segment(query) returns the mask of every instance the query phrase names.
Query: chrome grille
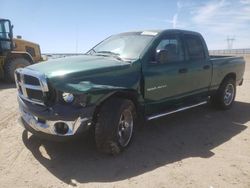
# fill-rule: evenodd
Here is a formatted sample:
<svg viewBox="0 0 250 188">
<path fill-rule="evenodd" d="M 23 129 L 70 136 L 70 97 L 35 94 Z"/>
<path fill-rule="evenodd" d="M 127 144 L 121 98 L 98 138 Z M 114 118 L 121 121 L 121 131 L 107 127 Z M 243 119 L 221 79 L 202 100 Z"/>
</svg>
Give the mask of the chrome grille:
<svg viewBox="0 0 250 188">
<path fill-rule="evenodd" d="M 25 68 L 20 68 L 15 71 L 15 78 L 19 97 L 30 102 L 42 105 L 44 105 L 44 97 L 46 97 L 46 93 L 49 91 L 47 81 L 45 75 L 33 70 Z"/>
<path fill-rule="evenodd" d="M 24 75 L 24 80 L 26 84 L 35 85 L 39 86 L 40 84 L 39 79 L 36 78 L 32 76 L 28 75 Z"/>
</svg>

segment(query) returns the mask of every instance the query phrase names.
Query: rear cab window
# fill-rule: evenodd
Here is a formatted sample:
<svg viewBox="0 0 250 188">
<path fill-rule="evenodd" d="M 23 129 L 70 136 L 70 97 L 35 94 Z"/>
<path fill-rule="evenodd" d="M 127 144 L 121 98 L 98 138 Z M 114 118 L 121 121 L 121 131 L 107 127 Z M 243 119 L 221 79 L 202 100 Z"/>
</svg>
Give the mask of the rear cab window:
<svg viewBox="0 0 250 188">
<path fill-rule="evenodd" d="M 199 61 L 200 60 L 204 60 L 205 58 L 205 54 L 203 45 L 201 40 L 199 36 L 187 34 L 186 35 L 185 33 L 184 38 L 186 45 L 188 55 L 188 59 L 191 60 Z"/>
</svg>

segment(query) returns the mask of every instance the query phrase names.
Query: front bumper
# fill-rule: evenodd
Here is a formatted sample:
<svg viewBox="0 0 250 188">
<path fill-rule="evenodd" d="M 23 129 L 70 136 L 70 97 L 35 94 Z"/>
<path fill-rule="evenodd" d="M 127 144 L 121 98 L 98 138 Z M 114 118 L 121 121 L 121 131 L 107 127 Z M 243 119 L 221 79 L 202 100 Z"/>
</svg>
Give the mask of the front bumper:
<svg viewBox="0 0 250 188">
<path fill-rule="evenodd" d="M 35 104 L 25 101 L 18 97 L 19 107 L 21 115 L 20 121 L 23 126 L 29 131 L 33 133 L 41 133 L 49 135 L 52 135 L 60 137 L 66 137 L 73 136 L 77 134 L 88 130 L 91 126 L 92 122 L 92 118 L 94 111 L 94 106 L 90 107 L 80 108 L 58 104 L 52 107 L 48 107 Z M 67 126 L 67 131 L 63 134 L 55 128 L 57 123 L 62 123 Z"/>
<path fill-rule="evenodd" d="M 75 140 L 75 139 L 80 137 L 81 136 L 83 135 L 81 134 L 79 134 L 64 136 L 49 134 L 46 133 L 41 131 L 38 131 L 34 129 L 28 124 L 24 121 L 22 117 L 20 117 L 19 120 L 19 122 L 25 129 L 26 130 L 30 132 L 34 135 L 42 139 L 48 140 L 51 141 L 62 142 L 71 140 Z"/>
</svg>

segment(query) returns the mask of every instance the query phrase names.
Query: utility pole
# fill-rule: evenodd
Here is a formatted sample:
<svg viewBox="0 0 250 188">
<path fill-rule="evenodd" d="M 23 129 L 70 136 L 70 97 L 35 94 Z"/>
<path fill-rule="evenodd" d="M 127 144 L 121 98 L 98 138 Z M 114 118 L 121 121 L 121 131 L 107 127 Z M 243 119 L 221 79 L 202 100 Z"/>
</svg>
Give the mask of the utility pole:
<svg viewBox="0 0 250 188">
<path fill-rule="evenodd" d="M 235 37 L 233 36 L 234 37 L 230 37 L 228 36 L 226 40 L 227 40 L 227 47 L 230 51 L 233 47 L 233 42 L 235 41 Z"/>
</svg>

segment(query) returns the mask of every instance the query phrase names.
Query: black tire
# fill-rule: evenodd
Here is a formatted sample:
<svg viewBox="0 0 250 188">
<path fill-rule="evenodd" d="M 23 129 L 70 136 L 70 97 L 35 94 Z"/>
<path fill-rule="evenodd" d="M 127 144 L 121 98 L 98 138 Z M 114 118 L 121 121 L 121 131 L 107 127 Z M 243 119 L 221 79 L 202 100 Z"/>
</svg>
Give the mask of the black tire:
<svg viewBox="0 0 250 188">
<path fill-rule="evenodd" d="M 226 110 L 231 108 L 234 102 L 236 94 L 236 83 L 234 79 L 232 78 L 228 78 L 224 80 L 217 91 L 215 95 L 211 97 L 211 101 L 212 105 L 218 109 L 225 110 Z M 228 94 L 229 88 L 231 92 L 231 96 L 230 97 L 227 97 Z M 226 99 L 228 98 L 228 100 Z"/>
<path fill-rule="evenodd" d="M 26 67 L 27 66 L 31 65 L 31 64 L 27 59 L 23 58 L 12 58 L 14 59 L 10 59 L 5 63 L 4 68 L 4 77 L 5 81 L 10 82 L 14 83 L 13 82 L 15 81 L 14 74 L 15 70 L 18 68 Z"/>
<path fill-rule="evenodd" d="M 124 150 L 130 143 L 134 132 L 137 119 L 135 106 L 132 101 L 118 98 L 113 98 L 115 99 L 110 99 L 103 104 L 98 114 L 97 119 L 95 126 L 95 140 L 97 149 L 101 152 L 114 155 L 118 154 Z M 131 122 L 126 124 L 126 120 L 121 120 L 124 113 L 126 113 L 126 116 L 132 117 L 126 119 L 132 120 L 132 129 L 131 126 Z M 126 139 L 126 144 L 121 137 L 122 133 L 125 135 Z M 121 127 L 122 127 L 125 131 L 122 132 Z M 130 136 L 130 130 L 132 131 Z"/>
</svg>

